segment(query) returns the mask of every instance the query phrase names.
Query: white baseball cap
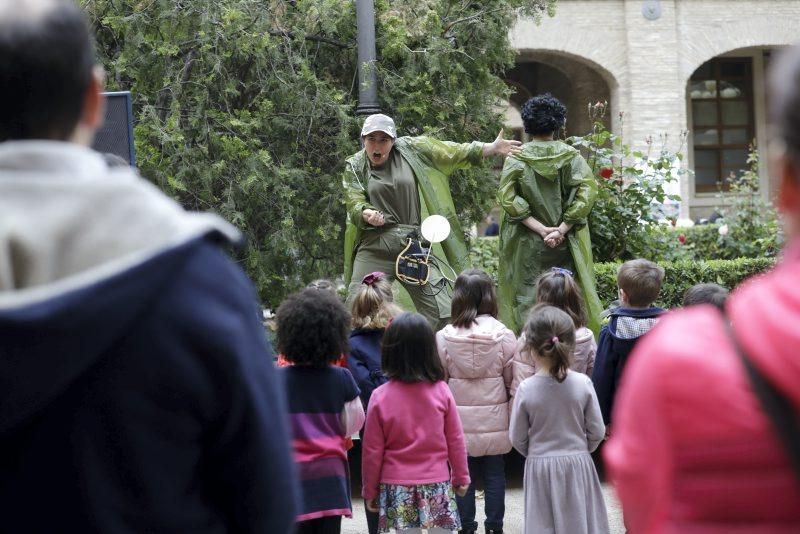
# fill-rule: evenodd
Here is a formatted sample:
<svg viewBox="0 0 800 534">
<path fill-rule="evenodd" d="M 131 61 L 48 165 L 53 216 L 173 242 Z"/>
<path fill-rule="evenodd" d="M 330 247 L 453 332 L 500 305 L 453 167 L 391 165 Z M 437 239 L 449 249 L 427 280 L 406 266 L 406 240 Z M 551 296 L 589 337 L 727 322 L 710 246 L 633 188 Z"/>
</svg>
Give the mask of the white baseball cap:
<svg viewBox="0 0 800 534">
<path fill-rule="evenodd" d="M 374 114 L 367 117 L 363 125 L 361 133 L 362 137 L 377 131 L 383 132 L 395 139 L 397 138 L 396 127 L 392 118 L 383 114 Z"/>
</svg>

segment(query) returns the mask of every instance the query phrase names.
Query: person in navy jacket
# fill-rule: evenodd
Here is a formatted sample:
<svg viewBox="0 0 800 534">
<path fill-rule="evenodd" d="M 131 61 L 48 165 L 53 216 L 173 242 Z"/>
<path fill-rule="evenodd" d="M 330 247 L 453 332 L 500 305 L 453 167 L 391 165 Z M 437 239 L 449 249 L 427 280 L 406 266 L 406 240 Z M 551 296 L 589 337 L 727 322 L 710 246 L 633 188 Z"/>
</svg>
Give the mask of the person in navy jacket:
<svg viewBox="0 0 800 534">
<path fill-rule="evenodd" d="M 596 355 L 592 379 L 596 391 L 604 422 L 607 427 L 612 423 L 611 418 L 617 390 L 629 357 L 639 339 L 652 329 L 666 310 L 652 305 L 659 295 L 665 273 L 663 268 L 652 262 L 644 259 L 636 259 L 625 262 L 620 268 L 617 277 L 621 306 L 612 311 L 609 317 L 609 323 L 601 329 Z"/>
<path fill-rule="evenodd" d="M 297 482 L 291 458 L 284 393 L 276 382 L 251 283 L 221 248 L 241 238 L 232 226 L 215 216 L 188 213 L 128 168 L 108 165 L 101 155 L 87 148 L 103 114 L 101 73 L 93 61 L 93 45 L 84 15 L 73 2 L 60 0 L 20 0 L 0 3 L 0 519 L 2 532 L 93 532 L 290 533 L 297 508 Z"/>
</svg>

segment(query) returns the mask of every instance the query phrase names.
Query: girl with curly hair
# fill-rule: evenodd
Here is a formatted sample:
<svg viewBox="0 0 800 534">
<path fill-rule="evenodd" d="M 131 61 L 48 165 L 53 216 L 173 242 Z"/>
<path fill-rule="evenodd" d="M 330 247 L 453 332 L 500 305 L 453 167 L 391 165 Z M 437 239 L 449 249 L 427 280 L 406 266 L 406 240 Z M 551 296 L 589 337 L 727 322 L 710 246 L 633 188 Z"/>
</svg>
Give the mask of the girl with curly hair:
<svg viewBox="0 0 800 534">
<path fill-rule="evenodd" d="M 523 145 L 522 153 L 506 158 L 497 199 L 504 212 L 500 227 L 500 243 L 499 296 L 501 320 L 518 334 L 529 310 L 536 301 L 536 280 L 541 273 L 553 267 L 561 267 L 573 272 L 583 295 L 589 329 L 599 332 L 599 316 L 602 309 L 596 291 L 590 238 L 587 220 L 597 195 L 597 185 L 591 169 L 577 149 L 553 137 L 565 126 L 567 110 L 564 105 L 548 93 L 531 98 L 525 104 L 521 112 L 526 133 L 532 136 L 532 141 Z"/>
<path fill-rule="evenodd" d="M 316 289 L 306 289 L 287 298 L 278 309 L 277 316 L 279 349 L 290 365 L 280 369 L 286 390 L 295 461 L 302 483 L 302 505 L 297 520 L 297 534 L 331 534 L 340 532 L 342 516 L 352 517 L 351 493 L 347 455 L 347 438 L 361 428 L 365 418 L 357 386 L 351 374 L 347 369 L 333 365 L 348 348 L 348 336 L 350 328 L 350 315 L 334 294 Z"/>
</svg>

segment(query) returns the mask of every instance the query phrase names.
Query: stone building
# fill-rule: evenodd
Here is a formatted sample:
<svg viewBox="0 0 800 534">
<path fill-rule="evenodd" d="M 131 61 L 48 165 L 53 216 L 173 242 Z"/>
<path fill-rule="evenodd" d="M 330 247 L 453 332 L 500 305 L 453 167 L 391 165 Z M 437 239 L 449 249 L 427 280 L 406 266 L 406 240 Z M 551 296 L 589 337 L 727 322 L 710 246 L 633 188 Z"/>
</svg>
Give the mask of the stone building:
<svg viewBox="0 0 800 534">
<path fill-rule="evenodd" d="M 717 181 L 744 167 L 749 144 L 755 139 L 761 151 L 766 145 L 765 70 L 775 49 L 800 41 L 800 0 L 558 0 L 556 17 L 546 18 L 538 26 L 531 20 L 520 20 L 511 33 L 512 44 L 518 51 L 517 66 L 506 75 L 514 91 L 507 114 L 508 125 L 520 129 L 519 106 L 531 95 L 547 91 L 562 99 L 570 109 L 567 134 L 586 133 L 591 126 L 586 110 L 588 102 L 607 100 L 610 106 L 609 126 L 636 150 L 645 148 L 645 138 L 667 134 L 667 148 L 677 151 L 682 131 L 689 131 L 683 151 L 690 171 L 680 186 L 682 217 L 707 214 L 716 203 Z M 762 192 L 769 195 L 769 185 L 762 164 Z M 619 119 L 619 111 L 624 112 L 624 121 Z"/>
</svg>

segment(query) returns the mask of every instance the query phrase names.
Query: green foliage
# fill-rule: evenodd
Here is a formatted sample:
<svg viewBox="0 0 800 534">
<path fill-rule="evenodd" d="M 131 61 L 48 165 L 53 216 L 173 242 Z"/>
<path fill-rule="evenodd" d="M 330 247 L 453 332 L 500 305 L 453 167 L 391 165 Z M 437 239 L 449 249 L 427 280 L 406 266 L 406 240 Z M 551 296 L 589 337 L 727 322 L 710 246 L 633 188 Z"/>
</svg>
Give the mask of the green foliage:
<svg viewBox="0 0 800 534">
<path fill-rule="evenodd" d="M 582 137 L 572 137 L 567 141 L 583 151 L 598 180 L 598 197 L 589 218 L 593 253 L 595 261 L 604 262 L 643 256 L 645 252 L 660 248 L 660 244 L 654 238 L 652 230 L 658 227 L 659 215 L 656 208 L 668 200 L 677 201 L 679 196 L 666 193 L 667 185 L 676 181 L 686 171 L 680 166 L 681 154 L 667 151 L 663 142 L 661 149 L 653 150 L 653 139 L 648 140 L 648 151 L 644 153 L 630 150 L 620 137 L 608 131 L 601 121 L 607 107 L 606 103 L 599 102 L 588 109 L 595 122 L 592 133 Z"/>
<path fill-rule="evenodd" d="M 665 269 L 666 274 L 658 304 L 667 308 L 680 307 L 685 291 L 694 284 L 712 282 L 731 289 L 750 276 L 769 270 L 774 264 L 775 258 L 741 258 L 730 260 L 703 260 L 657 261 Z M 471 259 L 474 266 L 488 272 L 496 281 L 499 256 L 498 252 L 499 240 L 495 237 L 475 239 L 471 252 Z M 620 263 L 595 263 L 595 269 L 598 293 L 601 303 L 607 305 L 617 298 L 616 276 Z"/>
<path fill-rule="evenodd" d="M 770 270 L 775 264 L 775 258 L 739 258 L 731 260 L 708 260 L 704 261 L 684 260 L 673 262 L 658 262 L 665 270 L 665 279 L 656 305 L 667 308 L 681 307 L 685 291 L 691 286 L 701 283 L 716 283 L 731 290 L 747 278 Z M 595 266 L 598 294 L 602 303 L 606 306 L 618 297 L 616 277 L 620 263 L 602 263 Z"/>
<path fill-rule="evenodd" d="M 747 161 L 748 167 L 737 176 L 728 177 L 729 192 L 720 192 L 718 197 L 719 203 L 717 210 L 723 217 L 714 249 L 714 257 L 722 258 L 775 256 L 783 244 L 783 238 L 775 208 L 759 192 L 759 160 L 756 145 L 751 145 Z"/>
<path fill-rule="evenodd" d="M 675 228 L 663 225 L 651 231 L 652 242 L 659 244 L 648 252 L 640 255 L 657 261 L 674 261 L 682 259 L 690 260 L 752 258 L 775 258 L 784 240 L 778 228 L 778 222 L 776 220 L 766 225 L 759 227 L 753 232 L 754 238 L 742 237 L 736 240 L 730 239 L 731 228 L 735 228 L 729 223 L 722 222 L 713 224 L 698 225 L 686 228 Z M 726 235 L 724 226 L 728 227 Z"/>
<path fill-rule="evenodd" d="M 741 171 L 740 176 L 729 178 L 729 192 L 719 192 L 716 211 L 724 217 L 713 224 L 698 225 L 688 228 L 675 228 L 664 225 L 650 229 L 651 247 L 643 249 L 640 255 L 657 261 L 669 261 L 683 259 L 703 260 L 708 259 L 761 258 L 772 258 L 776 256 L 783 244 L 783 237 L 778 218 L 773 206 L 760 195 L 758 187 L 758 153 L 753 146 L 748 159 L 748 169 Z"/>
<path fill-rule="evenodd" d="M 99 54 L 108 74 L 109 89 L 133 91 L 138 161 L 142 174 L 190 209 L 215 211 L 241 228 L 249 241 L 247 251 L 240 257 L 266 304 L 275 306 L 286 293 L 317 277 L 337 277 L 341 272 L 344 213 L 340 176 L 345 158 L 358 150 L 359 121 L 355 117 L 356 20 L 354 0 L 318 0 L 311 2 L 272 0 L 81 0 L 96 31 Z M 507 35 L 518 13 L 537 16 L 552 12 L 556 0 L 497 0 L 465 3 L 459 0 L 417 0 L 402 2 L 376 1 L 379 96 L 385 111 L 394 115 L 403 134 L 429 133 L 452 141 L 492 140 L 502 124 L 498 103 L 508 93 L 499 76 L 514 61 Z M 480 219 L 494 195 L 497 181 L 489 168 L 453 176 L 455 204 L 465 223 Z"/>
</svg>

